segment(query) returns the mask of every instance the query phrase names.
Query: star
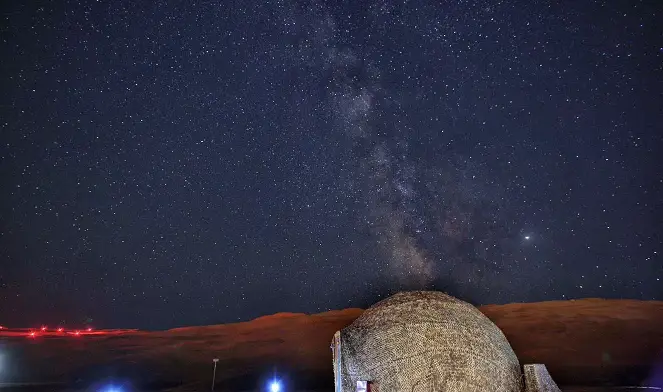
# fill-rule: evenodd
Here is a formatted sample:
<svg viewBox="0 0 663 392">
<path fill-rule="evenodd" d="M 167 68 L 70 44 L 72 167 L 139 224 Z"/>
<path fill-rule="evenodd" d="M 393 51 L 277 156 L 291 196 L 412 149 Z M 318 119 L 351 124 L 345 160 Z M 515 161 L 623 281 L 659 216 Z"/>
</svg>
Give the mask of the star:
<svg viewBox="0 0 663 392">
<path fill-rule="evenodd" d="M 441 290 L 486 304 L 601 295 L 662 300 L 660 224 L 650 215 L 662 195 L 663 167 L 655 162 L 663 150 L 657 105 L 663 81 L 656 73 L 663 50 L 653 34 L 657 22 L 656 3 L 603 7 L 597 2 L 574 2 L 547 16 L 536 2 L 524 2 L 515 13 L 513 2 L 492 2 L 489 12 L 480 1 L 453 8 L 427 1 L 426 12 L 409 6 L 403 13 L 389 1 L 316 3 L 305 7 L 296 0 L 283 0 L 255 8 L 233 1 L 227 13 L 247 17 L 222 20 L 204 4 L 151 7 L 91 7 L 82 1 L 71 3 L 63 14 L 55 2 L 15 7 L 3 31 L 16 38 L 0 52 L 7 59 L 0 99 L 2 180 L 0 184 L 0 309 L 10 325 L 53 324 L 86 310 L 109 326 L 160 329 L 183 325 L 238 321 L 282 311 L 304 312 L 367 305 L 402 288 Z M 593 29 L 570 29 L 572 21 L 592 18 Z M 550 279 L 584 274 L 582 289 L 570 279 Z M 127 34 L 126 26 L 143 26 L 140 34 Z M 624 260 L 639 261 L 621 275 Z"/>
</svg>

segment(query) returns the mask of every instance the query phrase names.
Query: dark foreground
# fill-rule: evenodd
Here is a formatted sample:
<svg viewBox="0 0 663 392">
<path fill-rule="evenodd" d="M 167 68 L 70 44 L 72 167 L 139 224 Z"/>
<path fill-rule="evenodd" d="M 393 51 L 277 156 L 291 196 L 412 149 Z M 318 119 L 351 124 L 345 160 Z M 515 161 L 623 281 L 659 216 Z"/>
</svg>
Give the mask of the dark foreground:
<svg viewBox="0 0 663 392">
<path fill-rule="evenodd" d="M 86 388 L 75 388 L 60 386 L 52 384 L 46 385 L 14 385 L 0 384 L 0 391 L 3 392 L 209 392 L 211 386 L 193 385 L 162 389 L 139 389 L 127 387 L 122 389 L 119 388 L 114 390 L 94 387 Z M 568 386 L 561 388 L 563 392 L 643 392 L 663 390 L 663 388 L 649 387 L 594 387 Z M 267 389 L 252 389 L 248 390 L 230 389 L 220 389 L 218 388 L 214 391 L 221 392 L 261 392 Z M 324 389 L 315 390 L 307 389 L 293 390 L 287 392 L 332 392 L 332 390 Z"/>
</svg>

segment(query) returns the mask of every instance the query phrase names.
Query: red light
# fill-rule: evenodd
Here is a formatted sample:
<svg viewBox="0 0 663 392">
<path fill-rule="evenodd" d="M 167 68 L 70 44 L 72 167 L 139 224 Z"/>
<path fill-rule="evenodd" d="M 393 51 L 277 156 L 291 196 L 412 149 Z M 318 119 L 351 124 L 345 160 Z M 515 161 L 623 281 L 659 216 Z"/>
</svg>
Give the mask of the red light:
<svg viewBox="0 0 663 392">
<path fill-rule="evenodd" d="M 91 332 L 92 330 L 92 328 L 87 328 L 87 332 Z"/>
<path fill-rule="evenodd" d="M 81 335 L 80 334 L 80 331 L 75 331 L 74 335 L 77 336 Z"/>
<path fill-rule="evenodd" d="M 30 332 L 29 336 L 33 338 L 36 337 L 36 333 L 34 332 Z"/>
<path fill-rule="evenodd" d="M 59 327 L 61 328 L 57 328 L 57 332 L 63 332 L 63 328 Z"/>
<path fill-rule="evenodd" d="M 42 326 L 41 329 L 41 331 L 46 331 L 47 327 L 46 326 Z"/>
</svg>

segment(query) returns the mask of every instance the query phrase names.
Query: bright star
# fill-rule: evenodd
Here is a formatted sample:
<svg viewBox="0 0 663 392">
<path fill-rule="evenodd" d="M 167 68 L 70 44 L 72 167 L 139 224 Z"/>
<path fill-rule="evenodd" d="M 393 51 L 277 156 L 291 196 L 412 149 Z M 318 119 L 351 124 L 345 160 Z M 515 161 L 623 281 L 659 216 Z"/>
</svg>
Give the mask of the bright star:
<svg viewBox="0 0 663 392">
<path fill-rule="evenodd" d="M 531 237 L 528 235 L 523 238 L 526 240 L 530 240 Z"/>
</svg>

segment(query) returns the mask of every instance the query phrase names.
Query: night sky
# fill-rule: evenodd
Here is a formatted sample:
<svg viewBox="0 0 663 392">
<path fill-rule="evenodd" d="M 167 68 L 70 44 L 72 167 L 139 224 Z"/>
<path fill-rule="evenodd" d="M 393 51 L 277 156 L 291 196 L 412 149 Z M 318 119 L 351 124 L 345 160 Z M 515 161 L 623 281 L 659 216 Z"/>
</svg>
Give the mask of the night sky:
<svg viewBox="0 0 663 392">
<path fill-rule="evenodd" d="M 245 320 L 281 311 L 312 312 L 366 305 L 400 289 L 440 289 L 477 304 L 593 297 L 663 299 L 663 10 L 660 1 L 352 1 L 260 1 L 152 2 L 116 1 L 3 1 L 0 28 L 0 324 L 19 327 L 52 324 L 155 328 Z"/>
</svg>

